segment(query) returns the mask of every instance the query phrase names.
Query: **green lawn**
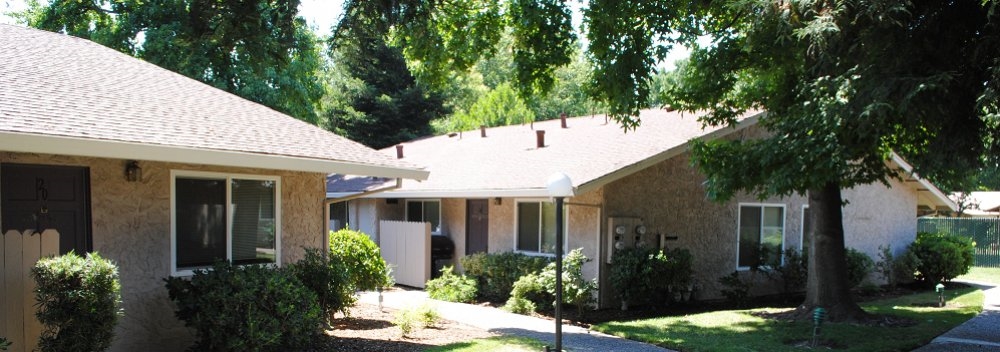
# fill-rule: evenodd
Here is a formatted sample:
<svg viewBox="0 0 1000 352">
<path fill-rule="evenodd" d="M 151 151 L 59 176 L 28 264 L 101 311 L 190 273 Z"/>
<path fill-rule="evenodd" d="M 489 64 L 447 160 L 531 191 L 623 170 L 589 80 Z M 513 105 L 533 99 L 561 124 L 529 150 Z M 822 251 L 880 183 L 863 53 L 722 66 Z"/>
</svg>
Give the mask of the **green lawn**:
<svg viewBox="0 0 1000 352">
<path fill-rule="evenodd" d="M 595 330 L 635 340 L 652 343 L 668 348 L 683 351 L 800 351 L 808 347 L 796 347 L 791 343 L 809 340 L 812 330 L 811 323 L 782 322 L 755 317 L 752 312 L 780 312 L 788 309 L 765 308 L 750 310 L 720 311 L 684 316 L 666 317 L 626 322 L 611 322 L 594 326 Z M 822 340 L 830 341 L 837 349 L 847 349 L 851 351 L 908 351 L 925 344 L 938 335 L 976 315 L 982 310 L 983 293 L 973 287 L 946 291 L 949 299 L 947 308 L 936 308 L 937 297 L 934 292 L 930 292 L 862 304 L 863 308 L 872 313 L 896 315 L 913 319 L 917 325 L 906 327 L 857 326 L 848 324 L 824 324 L 822 332 Z"/>
<path fill-rule="evenodd" d="M 956 280 L 968 280 L 989 283 L 1000 284 L 1000 268 L 972 267 L 966 275 L 959 276 Z"/>
<path fill-rule="evenodd" d="M 428 352 L 469 352 L 490 351 L 537 352 L 543 349 L 545 344 L 540 341 L 533 339 L 520 337 L 506 336 L 500 336 L 491 338 L 474 340 L 466 342 L 456 343 L 427 349 Z"/>
</svg>

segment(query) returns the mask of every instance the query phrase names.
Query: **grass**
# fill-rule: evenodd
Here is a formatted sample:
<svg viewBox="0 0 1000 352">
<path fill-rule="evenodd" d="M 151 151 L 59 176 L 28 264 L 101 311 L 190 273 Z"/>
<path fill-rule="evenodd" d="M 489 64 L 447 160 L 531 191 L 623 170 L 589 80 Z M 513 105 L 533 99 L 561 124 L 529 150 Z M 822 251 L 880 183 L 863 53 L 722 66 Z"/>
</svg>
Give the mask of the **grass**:
<svg viewBox="0 0 1000 352">
<path fill-rule="evenodd" d="M 425 351 L 430 352 L 471 352 L 490 351 L 535 352 L 540 351 L 544 348 L 545 344 L 540 341 L 533 339 L 521 337 L 507 336 L 499 336 L 483 339 L 479 339 L 430 348 Z"/>
<path fill-rule="evenodd" d="M 778 313 L 789 309 L 763 308 L 764 309 L 720 311 L 684 316 L 663 317 L 626 322 L 609 322 L 594 326 L 595 330 L 635 340 L 642 341 L 681 351 L 801 351 L 809 347 L 797 347 L 795 343 L 809 341 L 812 331 L 812 323 L 779 321 L 761 318 L 751 314 L 755 312 Z M 912 319 L 917 323 L 913 326 L 901 327 L 860 326 L 840 323 L 823 324 L 821 339 L 836 349 L 855 351 L 908 351 L 925 344 L 935 337 L 979 313 L 982 309 L 983 293 L 975 288 L 961 288 L 947 291 L 948 305 L 944 308 L 936 308 L 937 298 L 935 292 L 929 292 L 865 303 L 861 306 L 868 312 L 879 314 L 889 314 Z"/>
<path fill-rule="evenodd" d="M 968 280 L 987 283 L 1000 284 L 1000 268 L 972 267 L 969 272 L 956 278 L 958 280 Z"/>
</svg>

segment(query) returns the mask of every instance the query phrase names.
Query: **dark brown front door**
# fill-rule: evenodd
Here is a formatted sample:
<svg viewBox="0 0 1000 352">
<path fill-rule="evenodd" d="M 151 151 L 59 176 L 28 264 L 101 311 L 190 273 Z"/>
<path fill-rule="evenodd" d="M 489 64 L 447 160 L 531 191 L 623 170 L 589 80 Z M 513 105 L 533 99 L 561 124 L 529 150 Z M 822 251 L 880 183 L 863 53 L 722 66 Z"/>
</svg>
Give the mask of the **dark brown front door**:
<svg viewBox="0 0 1000 352">
<path fill-rule="evenodd" d="M 60 252 L 64 254 L 72 250 L 80 254 L 92 251 L 90 214 L 89 169 L 84 167 L 17 164 L 4 163 L 0 165 L 0 209 L 2 209 L 2 231 L 34 229 L 40 231 L 47 229 L 56 229 L 60 234 Z"/>
<path fill-rule="evenodd" d="M 472 199 L 467 201 L 467 220 L 466 243 L 466 255 L 469 255 L 482 252 L 487 252 L 488 248 L 488 200 L 484 199 Z"/>
</svg>

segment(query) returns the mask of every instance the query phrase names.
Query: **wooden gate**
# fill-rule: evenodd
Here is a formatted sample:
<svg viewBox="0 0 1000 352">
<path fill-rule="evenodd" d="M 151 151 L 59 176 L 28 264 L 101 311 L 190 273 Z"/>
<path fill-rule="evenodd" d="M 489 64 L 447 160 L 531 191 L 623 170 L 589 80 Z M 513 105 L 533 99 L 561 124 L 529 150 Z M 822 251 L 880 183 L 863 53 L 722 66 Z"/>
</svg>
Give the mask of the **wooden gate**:
<svg viewBox="0 0 1000 352">
<path fill-rule="evenodd" d="M 59 233 L 55 230 L 49 229 L 39 234 L 32 230 L 21 232 L 10 230 L 3 234 L 3 238 L 0 244 L 0 336 L 5 337 L 12 342 L 8 352 L 28 352 L 36 349 L 41 331 L 41 325 L 35 317 L 35 296 L 33 292 L 36 283 L 30 278 L 30 270 L 41 257 L 59 255 Z"/>
<path fill-rule="evenodd" d="M 397 284 L 420 288 L 424 288 L 426 282 L 430 277 L 431 272 L 430 265 L 430 252 L 431 248 L 430 237 L 430 223 L 391 221 L 381 221 L 379 234 L 381 254 L 392 270 L 392 274 Z"/>
</svg>

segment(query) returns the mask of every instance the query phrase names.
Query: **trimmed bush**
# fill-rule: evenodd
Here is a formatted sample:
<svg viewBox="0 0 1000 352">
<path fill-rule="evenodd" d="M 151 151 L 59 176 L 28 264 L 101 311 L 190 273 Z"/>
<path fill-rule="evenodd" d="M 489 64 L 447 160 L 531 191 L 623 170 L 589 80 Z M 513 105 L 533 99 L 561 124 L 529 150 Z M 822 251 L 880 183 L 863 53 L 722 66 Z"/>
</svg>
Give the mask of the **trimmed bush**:
<svg viewBox="0 0 1000 352">
<path fill-rule="evenodd" d="M 31 275 L 36 283 L 35 295 L 38 302 L 37 317 L 43 326 L 38 348 L 42 351 L 102 351 L 110 348 L 114 335 L 114 329 L 119 318 L 122 314 L 120 285 L 117 268 L 115 264 L 96 253 L 88 253 L 85 258 L 71 252 L 66 255 L 40 259 L 31 270 Z"/>
<path fill-rule="evenodd" d="M 551 308 L 554 301 L 554 294 L 551 294 L 545 289 L 544 282 L 538 273 L 530 273 L 523 276 L 514 283 L 510 296 L 503 308 L 511 312 L 521 314 L 527 314 L 535 311 L 541 308 Z"/>
<path fill-rule="evenodd" d="M 524 275 L 538 272 L 547 265 L 550 259 L 546 257 L 535 257 L 513 252 L 503 252 L 501 253 L 480 253 L 464 257 L 460 259 L 466 275 L 473 278 L 477 281 L 478 291 L 477 296 L 480 301 L 499 302 L 508 301 L 515 282 Z"/>
<path fill-rule="evenodd" d="M 865 279 L 874 267 L 874 262 L 868 255 L 852 248 L 847 248 L 845 252 L 848 284 L 850 288 L 858 287 Z"/>
<path fill-rule="evenodd" d="M 322 321 L 321 309 L 316 295 L 299 280 L 290 270 L 263 265 L 234 266 L 227 262 L 218 262 L 209 270 L 196 270 L 191 278 L 172 277 L 165 279 L 169 296 L 177 305 L 176 316 L 188 326 L 195 329 L 197 338 L 192 350 L 213 351 L 267 351 L 298 350 L 309 346 L 319 334 Z"/>
<path fill-rule="evenodd" d="M 349 307 L 353 306 L 356 302 L 356 298 L 350 280 L 349 272 L 340 258 L 332 255 L 323 256 L 320 250 L 313 248 L 306 248 L 306 253 L 303 259 L 289 266 L 289 270 L 309 289 L 317 296 L 317 302 L 324 317 L 331 318 L 334 313 L 341 312 L 346 315 Z"/>
<path fill-rule="evenodd" d="M 425 290 L 427 291 L 430 298 L 452 302 L 466 303 L 470 303 L 475 301 L 477 289 L 475 280 L 464 275 L 458 275 L 454 274 L 452 266 L 446 266 L 441 270 L 441 274 L 438 278 L 427 281 Z"/>
<path fill-rule="evenodd" d="M 363 290 L 368 291 L 390 286 L 394 284 L 387 265 L 380 253 L 380 248 L 364 233 L 347 229 L 330 233 L 330 245 L 331 257 L 339 257 L 348 272 L 350 282 L 354 290 Z"/>
<path fill-rule="evenodd" d="M 967 273 L 974 262 L 974 248 L 975 244 L 970 238 L 946 234 L 921 232 L 909 249 L 919 260 L 917 267 L 917 279 L 921 280 L 928 284 L 935 284 L 939 282 L 949 281 L 958 276 Z"/>
</svg>

